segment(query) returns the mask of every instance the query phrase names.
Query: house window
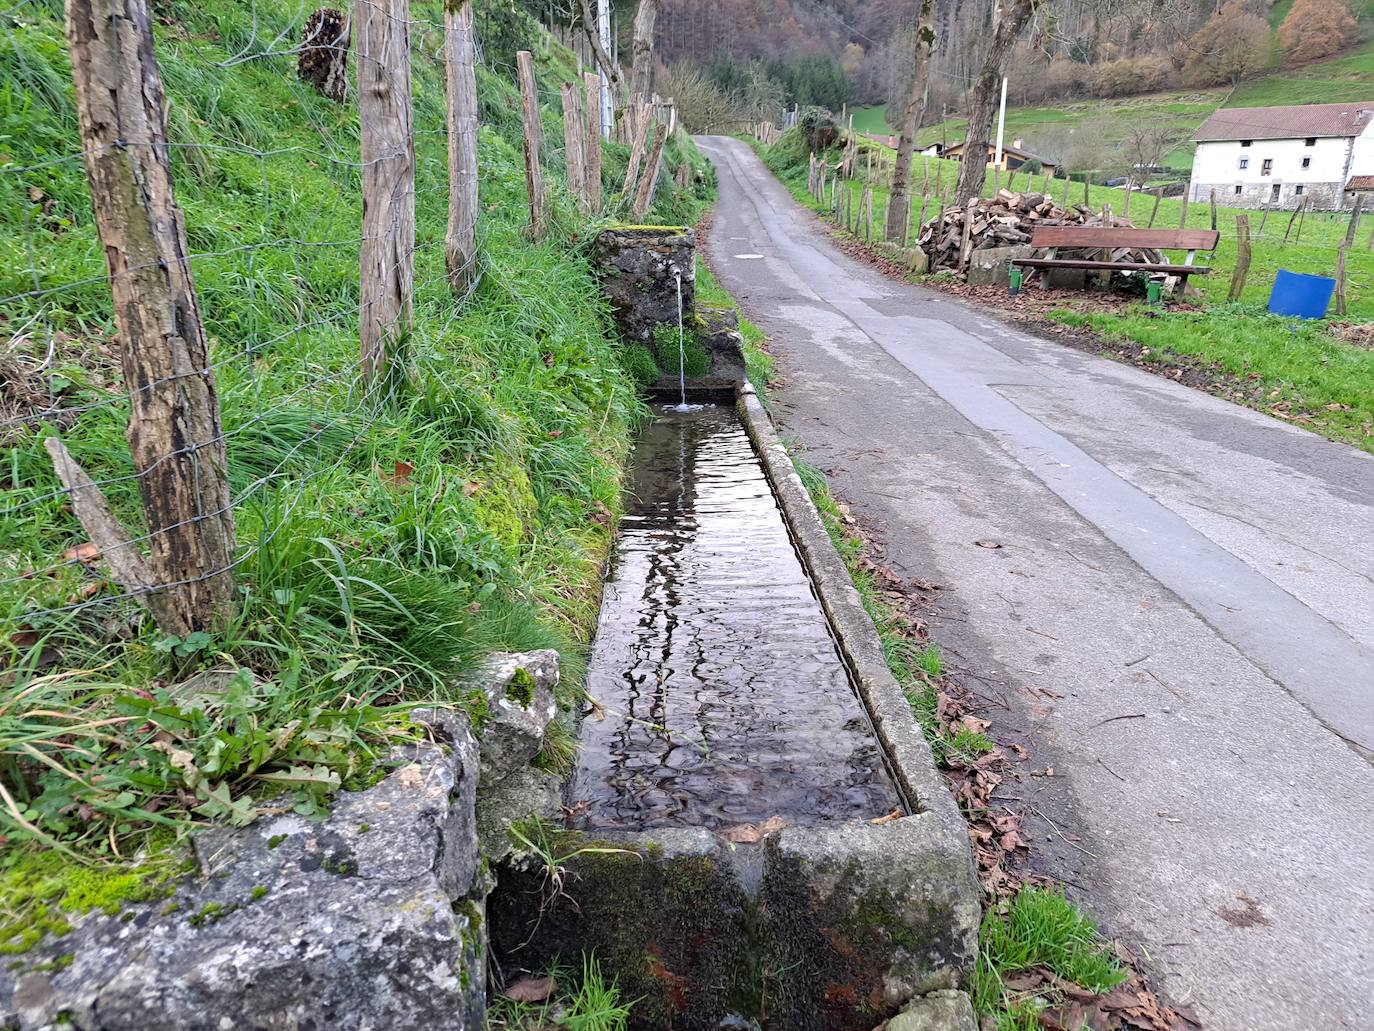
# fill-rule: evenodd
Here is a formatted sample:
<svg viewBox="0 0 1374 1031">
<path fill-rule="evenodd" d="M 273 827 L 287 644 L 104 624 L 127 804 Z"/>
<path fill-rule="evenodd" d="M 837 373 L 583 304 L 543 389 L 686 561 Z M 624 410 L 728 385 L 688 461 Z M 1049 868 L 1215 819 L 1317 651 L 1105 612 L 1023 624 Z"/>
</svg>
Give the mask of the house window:
<svg viewBox="0 0 1374 1031">
<path fill-rule="evenodd" d="M 1294 191 L 1294 196 L 1302 196 L 1305 191 L 1305 186 L 1300 184 L 1295 186 Z"/>
<path fill-rule="evenodd" d="M 1312 160 L 1310 156 L 1303 156 L 1301 163 L 1301 167 L 1304 169 L 1310 168 Z"/>
<path fill-rule="evenodd" d="M 1281 189 L 1281 184 L 1274 184 L 1271 189 L 1271 201 L 1277 201 L 1280 199 Z"/>
<path fill-rule="evenodd" d="M 1238 164 L 1239 169 L 1244 170 L 1248 168 L 1249 164 L 1249 157 L 1240 157 Z"/>
<path fill-rule="evenodd" d="M 1243 191 L 1243 186 L 1238 184 L 1234 188 L 1234 195 L 1238 196 L 1242 195 Z"/>
<path fill-rule="evenodd" d="M 1241 147 L 1246 148 L 1251 147 L 1253 140 L 1241 140 L 1240 143 Z"/>
<path fill-rule="evenodd" d="M 1261 176 L 1267 176 L 1272 175 L 1273 159 L 1265 158 L 1267 159 L 1263 159 L 1261 171 Z"/>
<path fill-rule="evenodd" d="M 1305 146 L 1310 148 L 1315 146 L 1316 142 L 1316 138 L 1305 138 Z"/>
</svg>

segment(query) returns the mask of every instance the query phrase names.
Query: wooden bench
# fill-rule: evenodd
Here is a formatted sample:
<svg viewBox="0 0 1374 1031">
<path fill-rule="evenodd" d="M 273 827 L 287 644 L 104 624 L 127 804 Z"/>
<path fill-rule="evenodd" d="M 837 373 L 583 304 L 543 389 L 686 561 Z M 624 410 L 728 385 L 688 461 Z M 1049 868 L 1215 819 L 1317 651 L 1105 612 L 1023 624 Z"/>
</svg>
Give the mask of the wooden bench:
<svg viewBox="0 0 1374 1031">
<path fill-rule="evenodd" d="M 1033 229 L 1031 243 L 1036 249 L 1048 251 L 1046 257 L 1011 259 L 1013 265 L 1031 269 L 1069 268 L 1100 272 L 1107 278 L 1114 271 L 1156 273 L 1176 277 L 1175 293 L 1181 293 L 1190 275 L 1211 273 L 1211 268 L 1193 265 L 1198 251 L 1213 252 L 1221 235 L 1216 230 L 1170 229 L 1146 229 L 1100 226 L 1044 226 Z M 1182 250 L 1187 254 L 1183 263 L 1126 261 L 1123 254 L 1131 249 Z M 1099 250 L 1106 256 L 1098 259 L 1071 258 L 1063 259 L 1056 257 L 1060 249 Z M 1043 276 L 1041 287 L 1048 288 L 1048 276 Z"/>
</svg>

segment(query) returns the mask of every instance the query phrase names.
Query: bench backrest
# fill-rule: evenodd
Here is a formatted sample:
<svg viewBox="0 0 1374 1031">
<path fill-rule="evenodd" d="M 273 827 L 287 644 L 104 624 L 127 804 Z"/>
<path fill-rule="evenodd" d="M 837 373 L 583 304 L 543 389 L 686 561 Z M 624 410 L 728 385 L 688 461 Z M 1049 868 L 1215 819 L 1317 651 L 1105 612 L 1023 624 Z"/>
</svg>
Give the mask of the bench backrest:
<svg viewBox="0 0 1374 1031">
<path fill-rule="evenodd" d="M 1099 226 L 1041 226 L 1033 229 L 1031 245 L 1037 248 L 1108 248 L 1125 247 L 1163 250 L 1212 251 L 1217 245 L 1220 233 L 1214 230 L 1178 229 L 1147 229 Z"/>
</svg>

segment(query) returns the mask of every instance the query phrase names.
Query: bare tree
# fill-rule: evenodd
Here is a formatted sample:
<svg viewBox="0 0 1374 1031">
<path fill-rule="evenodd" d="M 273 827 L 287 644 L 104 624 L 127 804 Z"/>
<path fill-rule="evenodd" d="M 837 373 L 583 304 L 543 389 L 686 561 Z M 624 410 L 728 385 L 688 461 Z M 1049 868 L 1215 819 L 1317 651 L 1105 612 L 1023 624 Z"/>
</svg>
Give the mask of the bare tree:
<svg viewBox="0 0 1374 1031">
<path fill-rule="evenodd" d="M 1153 168 L 1162 164 L 1164 158 L 1175 148 L 1188 138 L 1189 131 L 1165 117 L 1155 116 L 1143 116 L 1124 120 L 1119 148 L 1128 166 L 1128 174 L 1133 181 L 1139 181 Z"/>
<path fill-rule="evenodd" d="M 647 99 L 651 90 L 655 24 L 659 0 L 640 0 L 634 21 L 632 50 L 631 93 L 632 100 L 639 102 Z"/>
<path fill-rule="evenodd" d="M 917 17 L 913 46 L 914 71 L 901 125 L 901 133 L 897 150 L 886 217 L 885 239 L 893 240 L 903 236 L 910 216 L 909 184 L 916 137 L 925 113 L 931 54 L 934 40 L 932 17 L 933 0 L 922 0 Z"/>
<path fill-rule="evenodd" d="M 972 93 L 964 148 L 955 198 L 956 205 L 966 205 L 971 198 L 980 195 L 986 178 L 987 164 L 986 155 L 1002 77 L 1007 58 L 1018 38 L 1042 0 L 1012 0 L 1011 7 L 1003 11 Z"/>
<path fill-rule="evenodd" d="M 590 0 L 579 0 L 582 25 L 600 70 L 606 75 L 611 87 L 613 106 L 617 109 L 623 106 L 624 81 L 621 69 L 606 50 L 598 30 L 596 17 L 590 6 Z"/>
</svg>

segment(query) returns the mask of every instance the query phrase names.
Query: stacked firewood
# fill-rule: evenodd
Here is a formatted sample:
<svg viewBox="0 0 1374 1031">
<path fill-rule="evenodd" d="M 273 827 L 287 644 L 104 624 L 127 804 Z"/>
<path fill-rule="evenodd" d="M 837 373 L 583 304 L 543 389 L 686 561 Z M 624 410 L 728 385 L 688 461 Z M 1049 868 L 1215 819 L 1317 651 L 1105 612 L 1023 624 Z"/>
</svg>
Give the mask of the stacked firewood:
<svg viewBox="0 0 1374 1031">
<path fill-rule="evenodd" d="M 1033 192 L 1017 193 L 1001 190 L 992 198 L 979 198 L 968 207 L 951 207 L 943 210 L 923 225 L 916 244 L 927 254 L 930 269 L 962 269 L 971 253 L 979 250 L 1029 244 L 1036 226 L 1065 225 L 1135 227 L 1128 219 L 1113 216 L 1109 210 L 1095 212 L 1084 206 L 1059 207 L 1047 194 Z M 1111 260 L 1159 262 L 1162 256 L 1156 250 L 1140 248 L 1117 248 L 1110 253 Z M 1060 250 L 1059 257 L 1098 257 L 1100 252 Z M 965 239 L 965 219 L 972 219 Z"/>
</svg>

